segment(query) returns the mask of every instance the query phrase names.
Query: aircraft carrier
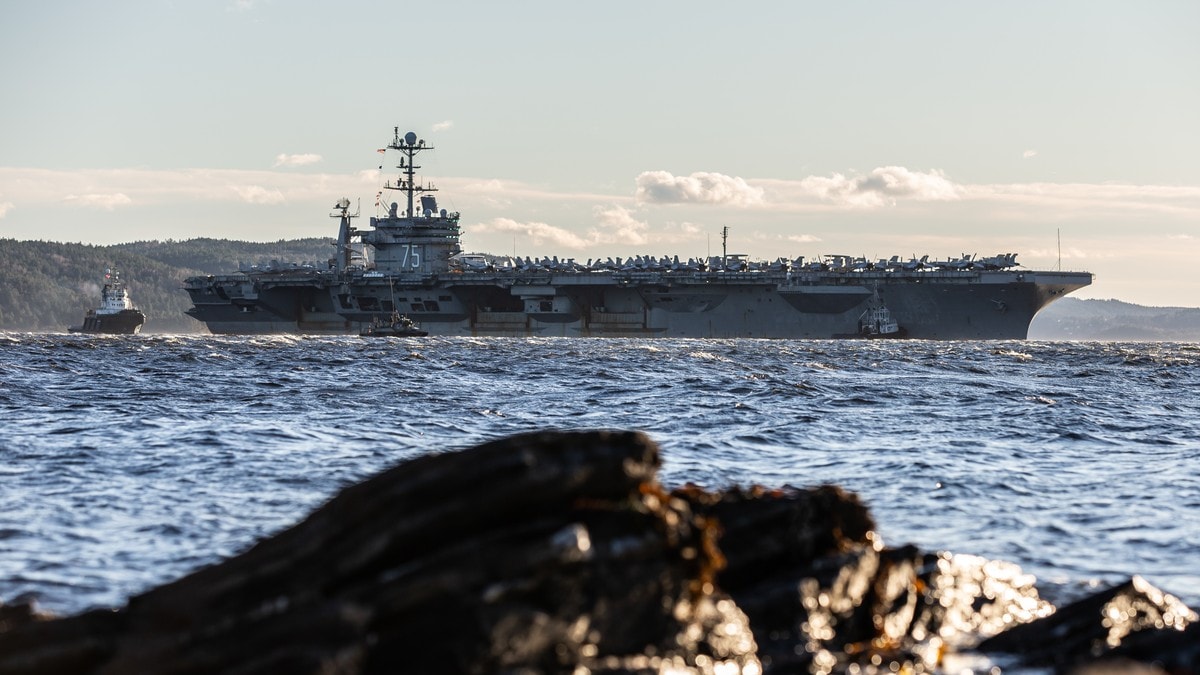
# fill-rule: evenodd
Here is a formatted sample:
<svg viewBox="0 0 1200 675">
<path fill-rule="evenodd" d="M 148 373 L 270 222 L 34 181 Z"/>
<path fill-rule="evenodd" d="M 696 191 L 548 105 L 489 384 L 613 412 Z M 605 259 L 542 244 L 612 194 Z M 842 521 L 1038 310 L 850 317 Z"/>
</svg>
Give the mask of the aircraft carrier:
<svg viewBox="0 0 1200 675">
<path fill-rule="evenodd" d="M 370 217 L 370 229 L 354 228 L 349 198 L 339 200 L 332 215 L 340 222 L 334 257 L 320 265 L 274 265 L 186 279 L 184 286 L 194 306 L 186 312 L 216 334 L 356 334 L 373 323 L 399 312 L 431 335 L 824 339 L 851 337 L 901 337 L 917 339 L 1024 339 L 1035 313 L 1051 302 L 1092 282 L 1089 272 L 1037 271 L 1021 268 L 1014 253 L 931 261 L 928 257 L 871 261 L 844 255 L 760 261 L 725 254 L 700 260 L 645 256 L 577 262 L 571 258 L 518 259 L 463 253 L 460 244 L 460 213 L 438 209 L 434 187 L 418 180 L 416 159 L 421 152 L 434 149 L 410 131 L 401 137 L 397 127 L 388 149 L 399 154 L 399 176 L 382 187 L 403 195 L 404 203 L 391 203 L 382 217 Z M 891 336 L 871 329 L 881 311 L 890 315 Z"/>
</svg>

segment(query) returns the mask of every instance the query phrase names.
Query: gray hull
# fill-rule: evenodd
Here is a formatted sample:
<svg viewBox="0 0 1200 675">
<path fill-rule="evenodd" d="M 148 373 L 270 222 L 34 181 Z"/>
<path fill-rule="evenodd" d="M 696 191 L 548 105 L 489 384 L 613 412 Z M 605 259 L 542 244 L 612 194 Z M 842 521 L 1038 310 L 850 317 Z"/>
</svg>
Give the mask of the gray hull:
<svg viewBox="0 0 1200 675">
<path fill-rule="evenodd" d="M 94 311 L 88 312 L 80 326 L 73 326 L 68 328 L 69 332 L 76 333 L 123 335 L 131 335 L 139 333 L 145 321 L 145 316 L 140 310 L 125 310 L 120 312 L 108 314 L 101 314 Z"/>
<path fill-rule="evenodd" d="M 828 339 L 857 333 L 859 319 L 871 297 L 882 301 L 910 339 L 1024 339 L 1034 315 L 1053 300 L 1090 283 L 1089 273 L 992 271 L 889 272 L 784 274 L 756 273 L 700 273 L 668 274 L 576 273 L 541 274 L 459 273 L 443 278 L 372 277 L 360 274 L 308 273 L 301 275 L 234 275 L 191 279 L 187 287 L 195 305 L 188 313 L 217 334 L 356 334 L 375 317 L 396 310 L 411 318 L 432 335 L 514 336 Z"/>
</svg>

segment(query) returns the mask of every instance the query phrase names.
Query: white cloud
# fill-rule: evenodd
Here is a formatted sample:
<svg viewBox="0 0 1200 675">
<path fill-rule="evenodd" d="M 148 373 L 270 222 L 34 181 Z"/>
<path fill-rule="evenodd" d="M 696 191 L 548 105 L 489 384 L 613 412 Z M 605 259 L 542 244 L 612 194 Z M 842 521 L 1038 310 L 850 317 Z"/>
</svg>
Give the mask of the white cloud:
<svg viewBox="0 0 1200 675">
<path fill-rule="evenodd" d="M 583 237 L 567 229 L 539 222 L 530 222 L 524 223 L 505 218 L 496 218 L 489 222 L 476 225 L 467 228 L 468 234 L 487 233 L 507 233 L 528 236 L 535 245 L 549 244 L 564 248 L 575 250 L 584 249 L 592 243 L 589 239 Z"/>
<path fill-rule="evenodd" d="M 637 220 L 626 208 L 615 206 L 596 206 L 593 212 L 598 224 L 583 235 L 566 228 L 554 226 L 541 222 L 520 222 L 506 218 L 498 218 L 466 228 L 469 234 L 486 234 L 490 233 L 513 234 L 528 237 L 535 246 L 549 245 L 570 250 L 582 250 L 600 245 L 617 243 L 639 245 L 647 243 L 646 231 L 649 224 Z"/>
<path fill-rule="evenodd" d="M 880 167 L 866 174 L 821 176 L 811 176 L 796 180 L 759 179 L 753 182 L 764 189 L 763 207 L 781 212 L 858 210 L 895 207 L 908 202 L 988 203 L 1009 209 L 1013 218 L 1019 213 L 1049 220 L 1108 215 L 1116 211 L 1133 214 L 1178 216 L 1188 218 L 1200 218 L 1200 187 L 1119 184 L 1111 183 L 1037 183 L 981 184 L 955 183 L 939 170 L 924 172 L 898 167 Z"/>
<path fill-rule="evenodd" d="M 1032 158 L 1038 154 L 1038 151 L 1031 149 L 1026 149 L 1022 154 L 1022 158 L 1027 159 Z"/>
<path fill-rule="evenodd" d="M 510 208 L 512 204 L 511 192 L 508 186 L 502 181 L 495 179 L 481 181 L 474 181 L 460 185 L 461 194 L 474 196 L 484 204 L 493 209 L 502 210 Z"/>
<path fill-rule="evenodd" d="M 808 234 L 803 234 L 801 235 L 790 235 L 785 237 L 785 240 L 792 242 L 804 244 L 811 243 L 816 243 L 823 240 L 819 237 Z"/>
<path fill-rule="evenodd" d="M 873 208 L 896 205 L 898 199 L 909 199 L 917 201 L 948 201 L 960 198 L 961 188 L 948 179 L 943 172 L 936 170 L 928 172 L 913 171 L 904 167 L 889 166 L 877 168 L 866 175 L 846 176 L 837 172 L 829 177 L 809 176 L 791 185 L 791 189 L 802 197 L 816 198 L 822 201 L 838 205 L 860 208 Z"/>
<path fill-rule="evenodd" d="M 120 206 L 130 205 L 133 201 L 126 195 L 122 193 L 108 194 L 93 194 L 75 195 L 69 195 L 64 198 L 66 202 L 87 207 L 111 211 Z"/>
<path fill-rule="evenodd" d="M 749 185 L 743 178 L 708 172 L 695 172 L 688 176 L 675 176 L 665 171 L 645 171 L 636 178 L 637 187 L 636 196 L 639 202 L 658 203 L 688 203 L 742 205 L 751 205 L 761 203 L 763 198 L 763 189 Z"/>
<path fill-rule="evenodd" d="M 630 210 L 618 205 L 594 207 L 593 213 L 601 229 L 599 233 L 593 233 L 593 243 L 616 243 L 641 244 L 647 243 L 646 231 L 650 228 L 647 223 L 637 220 Z"/>
<path fill-rule="evenodd" d="M 277 189 L 268 189 L 258 185 L 231 185 L 230 188 L 236 192 L 243 201 L 254 204 L 279 204 L 286 202 L 286 197 Z"/>
<path fill-rule="evenodd" d="M 15 205 L 11 202 L 0 202 L 0 218 L 3 218 Z"/>
<path fill-rule="evenodd" d="M 693 243 L 703 239 L 703 228 L 688 222 L 656 225 L 652 228 L 650 223 L 637 218 L 634 212 L 618 204 L 593 206 L 594 224 L 582 233 L 569 228 L 553 226 L 542 222 L 520 222 L 506 218 L 498 218 L 466 228 L 469 235 L 492 234 L 513 234 L 527 237 L 534 246 L 550 245 L 562 249 L 579 251 L 607 246 L 637 246 L 686 243 Z"/>
<path fill-rule="evenodd" d="M 308 153 L 304 154 L 278 154 L 272 167 L 294 167 L 310 165 L 322 161 L 322 156 L 317 154 Z"/>
<path fill-rule="evenodd" d="M 438 122 L 432 125 L 432 130 L 436 132 L 439 131 L 447 130 L 453 127 L 453 121 L 449 120 Z"/>
</svg>

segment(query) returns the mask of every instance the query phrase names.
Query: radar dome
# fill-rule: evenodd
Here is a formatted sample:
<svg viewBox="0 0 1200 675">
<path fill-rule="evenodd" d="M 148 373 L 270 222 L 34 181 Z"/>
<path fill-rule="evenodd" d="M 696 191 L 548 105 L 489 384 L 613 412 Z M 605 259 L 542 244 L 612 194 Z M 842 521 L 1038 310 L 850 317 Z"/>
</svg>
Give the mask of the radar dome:
<svg viewBox="0 0 1200 675">
<path fill-rule="evenodd" d="M 404 137 L 406 144 L 410 145 L 414 145 L 417 140 L 417 135 L 412 131 L 406 133 L 405 137 Z"/>
</svg>

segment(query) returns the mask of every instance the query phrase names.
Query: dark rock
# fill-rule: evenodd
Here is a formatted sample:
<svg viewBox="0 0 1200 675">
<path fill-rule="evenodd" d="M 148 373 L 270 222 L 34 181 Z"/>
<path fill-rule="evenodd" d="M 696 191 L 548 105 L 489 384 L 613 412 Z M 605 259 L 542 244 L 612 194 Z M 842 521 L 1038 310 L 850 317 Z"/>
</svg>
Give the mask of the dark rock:
<svg viewBox="0 0 1200 675">
<path fill-rule="evenodd" d="M 849 550 L 873 539 L 875 524 L 867 508 L 858 497 L 835 486 L 824 486 L 808 490 L 791 488 L 771 489 L 756 487 L 746 489 L 736 488 L 720 493 L 711 493 L 690 485 L 673 491 L 674 495 L 687 500 L 698 513 L 716 519 L 722 529 L 721 547 L 727 562 L 721 574 L 721 585 L 728 590 L 739 588 L 763 576 L 810 565 L 817 559 Z"/>
<path fill-rule="evenodd" d="M 1169 673 L 1200 673 L 1200 623 L 1191 622 L 1184 629 L 1172 628 L 1156 628 L 1134 632 L 1124 637 L 1120 645 L 1101 657 L 1097 662 L 1102 663 L 1113 661 L 1119 662 L 1151 664 Z"/>
<path fill-rule="evenodd" d="M 0 633 L 25 625 L 46 617 L 40 617 L 36 611 L 33 599 L 29 597 L 19 597 L 6 604 L 0 602 Z"/>
<path fill-rule="evenodd" d="M 871 516 L 858 497 L 830 485 L 810 490 L 735 489 L 719 495 L 688 487 L 676 492 L 692 500 L 695 511 L 717 518 L 725 532 L 719 543 L 729 565 L 718 576 L 718 583 L 748 615 L 766 672 L 839 670 L 853 664 L 861 668 L 903 666 L 911 670 L 934 666 L 945 649 L 966 647 L 1009 626 L 1048 614 L 1053 608 L 1039 598 L 1032 579 L 1013 565 L 964 555 L 924 555 L 913 547 L 887 548 L 878 539 Z"/>
<path fill-rule="evenodd" d="M 710 583 L 716 565 L 715 526 L 657 487 L 658 450 L 644 435 L 629 433 L 537 433 L 486 444 L 466 451 L 421 457 L 347 489 L 302 522 L 238 556 L 132 599 L 124 609 L 45 622 L 22 622 L 0 634 L 0 672 L 119 673 L 177 673 L 570 672 L 580 665 L 595 672 L 658 671 L 668 666 L 691 672 L 711 672 L 723 663 L 756 671 L 755 647 L 743 614 Z"/>
<path fill-rule="evenodd" d="M 1138 660 L 1149 663 L 1169 663 L 1171 673 L 1200 673 L 1200 642 L 1197 638 L 1197 615 L 1175 598 L 1164 593 L 1139 577 L 1132 577 L 1129 581 L 1066 606 L 1046 617 L 1017 626 L 979 643 L 978 650 L 985 652 L 1002 652 L 1017 655 L 1021 664 L 1033 667 L 1052 667 L 1060 671 L 1121 659 Z"/>
<path fill-rule="evenodd" d="M 0 673 L 512 673 L 921 672 L 940 668 L 946 654 L 974 648 L 1020 653 L 1032 664 L 1071 665 L 1119 658 L 1195 672 L 1195 633 L 1194 614 L 1139 581 L 1052 614 L 1027 575 L 1007 563 L 883 546 L 868 510 L 856 496 L 834 487 L 731 490 L 715 494 L 690 486 L 668 493 L 655 481 L 660 460 L 656 446 L 642 434 L 614 432 L 525 434 L 458 452 L 423 456 L 345 490 L 302 522 L 232 558 L 131 599 L 126 607 L 49 621 L 24 602 L 0 607 Z M 1056 658 L 1064 646 L 1090 658 Z"/>
</svg>

